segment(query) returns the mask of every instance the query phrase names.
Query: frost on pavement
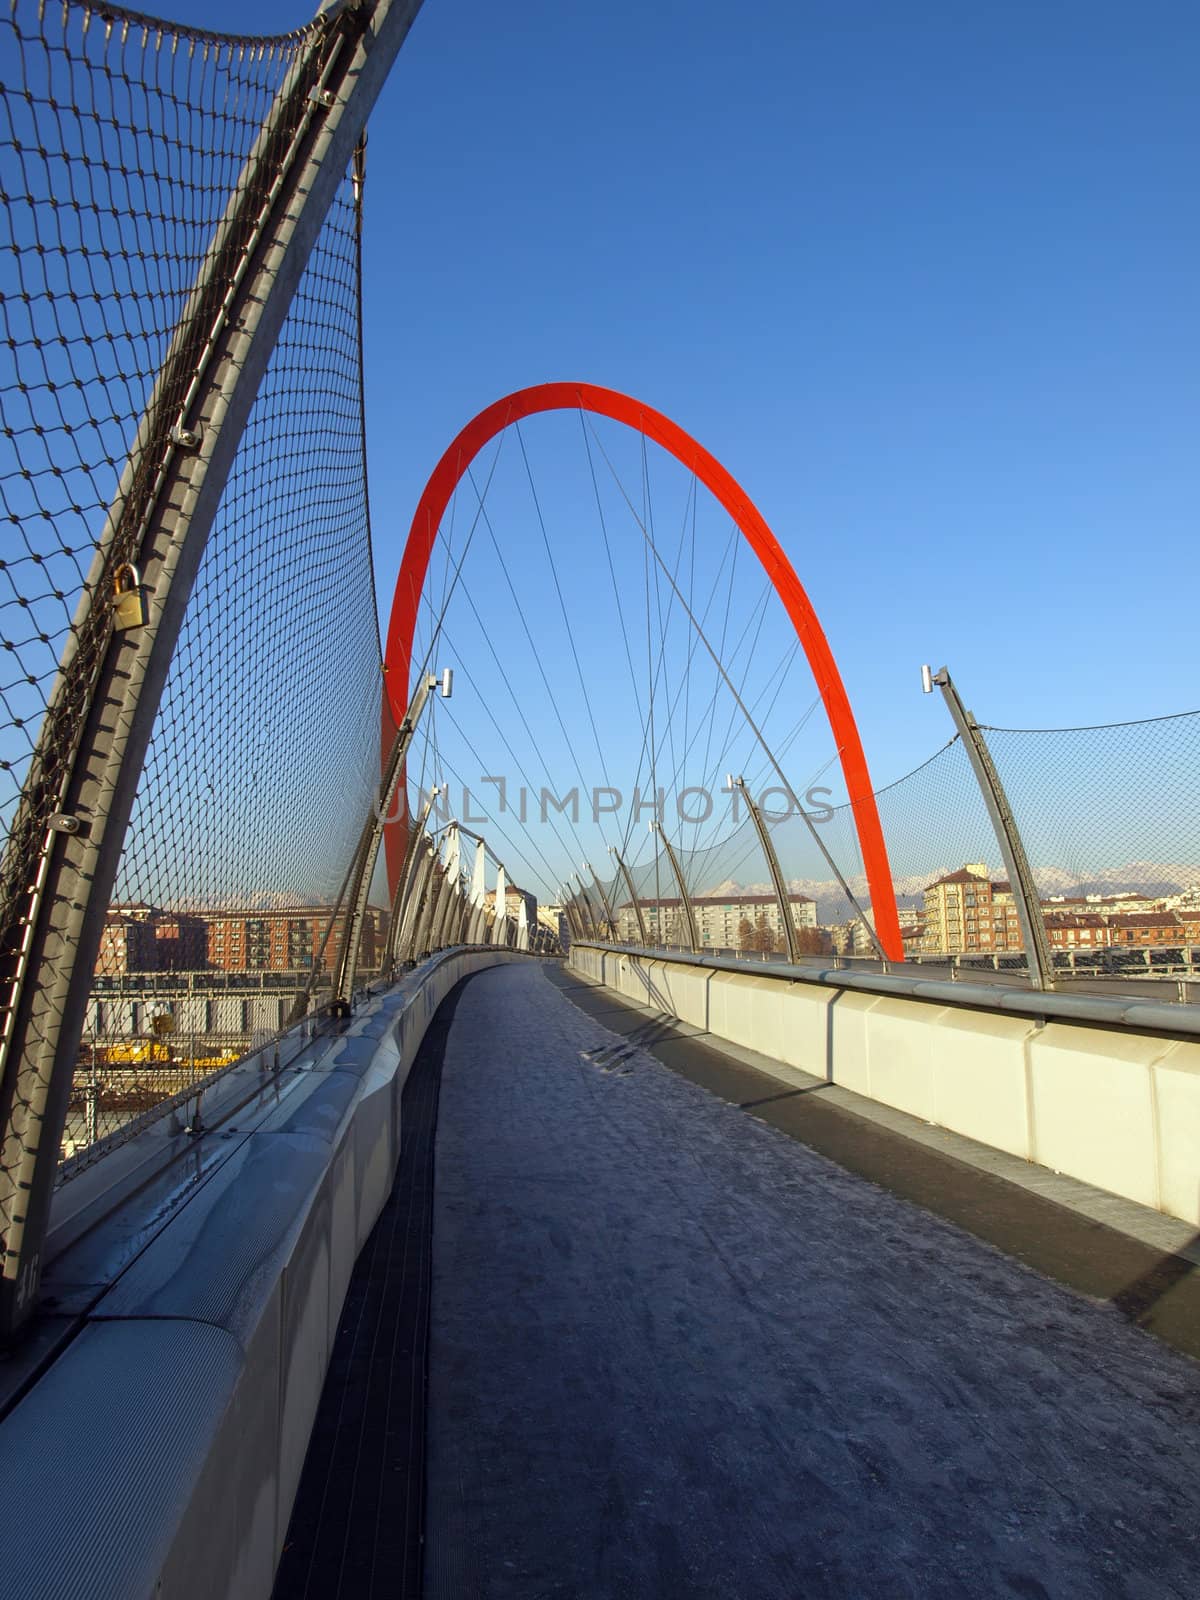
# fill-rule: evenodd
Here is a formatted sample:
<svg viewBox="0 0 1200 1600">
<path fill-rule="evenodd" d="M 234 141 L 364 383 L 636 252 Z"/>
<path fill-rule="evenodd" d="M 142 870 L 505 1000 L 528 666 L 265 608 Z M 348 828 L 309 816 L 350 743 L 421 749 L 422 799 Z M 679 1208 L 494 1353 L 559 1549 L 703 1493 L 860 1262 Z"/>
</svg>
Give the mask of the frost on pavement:
<svg viewBox="0 0 1200 1600">
<path fill-rule="evenodd" d="M 452 1541 L 477 1593 L 487 1596 L 923 1597 L 938 1596 L 1195 1596 L 1200 1495 L 1200 1370 L 1118 1317 L 830 1162 L 681 1078 L 581 1014 L 533 964 L 500 967 L 470 980 L 459 997 L 446 1053 L 437 1143 L 428 1534 L 432 1559 Z"/>
</svg>

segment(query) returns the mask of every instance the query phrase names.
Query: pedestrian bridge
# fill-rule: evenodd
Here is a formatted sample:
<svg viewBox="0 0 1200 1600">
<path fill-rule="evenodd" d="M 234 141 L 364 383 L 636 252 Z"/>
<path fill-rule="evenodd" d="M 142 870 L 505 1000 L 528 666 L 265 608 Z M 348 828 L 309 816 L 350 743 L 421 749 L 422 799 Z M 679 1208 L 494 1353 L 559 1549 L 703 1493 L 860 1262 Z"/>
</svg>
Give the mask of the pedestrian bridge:
<svg viewBox="0 0 1200 1600">
<path fill-rule="evenodd" d="M 851 677 L 877 737 L 901 673 L 939 710 L 905 777 L 878 782 L 830 642 L 787 551 L 813 548 L 805 493 L 776 490 L 774 530 L 740 481 L 681 424 L 638 397 L 580 380 L 535 383 L 454 422 L 412 504 L 388 505 L 371 538 L 364 361 L 395 359 L 363 315 L 367 123 L 420 0 L 323 4 L 309 24 L 273 38 L 230 36 L 83 0 L 14 0 L 0 20 L 0 176 L 12 242 L 5 254 L 0 662 L 0 1465 L 6 1490 L 4 1600 L 326 1596 L 1054 1596 L 1194 1594 L 1198 1507 L 1200 711 L 1089 728 L 984 726 L 949 675 L 873 657 Z M 826 590 L 853 583 L 855 552 L 819 573 Z M 384 630 L 373 585 L 391 566 L 396 584 Z"/>
<path fill-rule="evenodd" d="M 353 1594 L 1047 1594 L 1189 1591 L 1195 1561 L 1200 1281 L 1194 1227 L 898 1110 L 886 1091 L 884 1034 L 869 1039 L 874 1075 L 850 1091 L 841 1020 L 803 1068 L 736 1041 L 733 1004 L 716 1030 L 685 1019 L 683 966 L 713 994 L 732 981 L 746 1022 L 780 981 L 576 948 L 570 965 L 492 950 L 443 952 L 329 1032 L 299 1039 L 293 1060 L 250 1085 L 229 1080 L 201 1135 L 150 1131 L 124 1147 L 125 1170 L 74 1195 L 52 1227 L 43 1324 L 0 1430 L 6 1481 L 21 1484 L 23 1538 L 6 1555 L 7 1580 L 20 1595 Z M 970 996 L 956 1017 L 960 1075 L 1015 1029 L 1035 1024 Z M 1187 1071 L 1163 1038 L 1091 1024 L 1095 1048 L 1139 1071 Z M 657 1002 L 653 1015 L 595 980 L 614 961 Z M 891 1057 L 898 1073 L 913 1059 L 918 1022 L 888 1001 L 880 1016 L 909 1035 Z M 862 1015 L 861 991 L 815 984 L 828 1017 Z M 949 1002 L 920 999 L 940 1052 Z"/>
</svg>

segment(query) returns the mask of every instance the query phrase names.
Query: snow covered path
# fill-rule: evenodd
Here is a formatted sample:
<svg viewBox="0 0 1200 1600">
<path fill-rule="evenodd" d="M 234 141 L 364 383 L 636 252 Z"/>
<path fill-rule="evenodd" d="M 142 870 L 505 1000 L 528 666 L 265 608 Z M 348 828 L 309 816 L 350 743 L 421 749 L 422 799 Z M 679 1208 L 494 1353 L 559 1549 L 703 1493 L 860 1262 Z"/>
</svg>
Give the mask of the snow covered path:
<svg viewBox="0 0 1200 1600">
<path fill-rule="evenodd" d="M 501 967 L 475 977 L 459 992 L 444 1061 L 436 1152 L 426 1580 L 430 1596 L 545 1597 L 854 1597 L 1194 1597 L 1200 1589 L 1200 1369 L 1101 1307 L 1016 1264 L 970 1236 L 855 1176 L 686 1081 L 582 1015 L 534 964 Z"/>
</svg>

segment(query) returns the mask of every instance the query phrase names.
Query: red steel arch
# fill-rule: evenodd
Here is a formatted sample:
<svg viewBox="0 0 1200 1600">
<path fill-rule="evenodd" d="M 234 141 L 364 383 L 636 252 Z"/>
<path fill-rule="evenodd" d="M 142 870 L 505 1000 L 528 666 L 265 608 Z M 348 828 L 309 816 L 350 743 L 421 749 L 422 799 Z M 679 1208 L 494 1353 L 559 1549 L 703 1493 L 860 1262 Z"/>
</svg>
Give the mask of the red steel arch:
<svg viewBox="0 0 1200 1600">
<path fill-rule="evenodd" d="M 555 410 L 583 410 L 628 425 L 660 445 L 698 478 L 733 518 L 769 577 L 792 622 L 811 669 L 834 735 L 851 803 L 880 943 L 888 959 L 903 960 L 903 947 L 889 863 L 865 753 L 841 676 L 814 609 L 782 548 L 750 498 L 725 468 L 690 435 L 658 411 L 618 391 L 583 383 L 545 383 L 514 392 L 481 411 L 458 434 L 433 470 L 414 514 L 400 568 L 389 621 L 385 659 L 386 694 L 391 717 L 397 725 L 407 706 L 413 642 L 420 599 L 436 535 L 455 489 L 479 451 L 505 427 L 533 415 Z"/>
</svg>

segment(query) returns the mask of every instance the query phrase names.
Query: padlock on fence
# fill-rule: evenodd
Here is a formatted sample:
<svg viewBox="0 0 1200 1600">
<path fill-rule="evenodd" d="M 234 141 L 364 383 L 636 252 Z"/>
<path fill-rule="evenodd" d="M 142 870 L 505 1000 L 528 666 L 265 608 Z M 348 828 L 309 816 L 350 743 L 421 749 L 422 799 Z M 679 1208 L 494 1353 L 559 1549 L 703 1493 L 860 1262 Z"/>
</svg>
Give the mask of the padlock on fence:
<svg viewBox="0 0 1200 1600">
<path fill-rule="evenodd" d="M 114 626 L 122 632 L 145 626 L 148 620 L 148 605 L 138 570 L 132 563 L 124 563 L 116 570 L 113 580 L 113 600 Z"/>
</svg>

